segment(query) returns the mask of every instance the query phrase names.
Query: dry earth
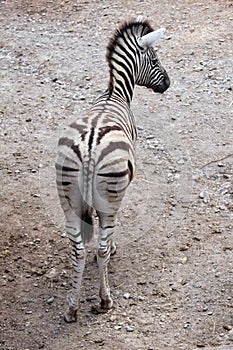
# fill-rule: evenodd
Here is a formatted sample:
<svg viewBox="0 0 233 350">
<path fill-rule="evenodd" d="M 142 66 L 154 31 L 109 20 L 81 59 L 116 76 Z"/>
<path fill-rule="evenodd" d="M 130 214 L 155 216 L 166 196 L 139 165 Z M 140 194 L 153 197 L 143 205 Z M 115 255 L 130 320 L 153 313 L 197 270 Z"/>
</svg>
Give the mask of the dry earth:
<svg viewBox="0 0 233 350">
<path fill-rule="evenodd" d="M 0 39 L 1 103 L 0 107 L 1 145 L 0 179 L 1 183 L 0 290 L 0 350 L 49 349 L 53 350 L 88 349 L 183 350 L 214 347 L 224 350 L 233 348 L 233 302 L 232 221 L 233 202 L 232 165 L 233 156 L 232 81 L 232 1 L 214 0 L 113 1 L 24 1 L 0 0 Z M 88 109 L 92 102 L 107 86 L 108 70 L 105 60 L 105 49 L 109 36 L 122 21 L 140 14 L 148 17 L 155 28 L 165 26 L 167 31 L 164 39 L 160 41 L 159 56 L 171 79 L 171 87 L 162 97 L 142 88 L 136 88 L 133 105 L 139 136 L 137 150 L 138 173 L 122 206 L 116 238 L 119 249 L 110 266 L 110 280 L 115 308 L 107 314 L 92 314 L 92 306 L 98 303 L 98 271 L 94 259 L 94 241 L 88 248 L 89 254 L 83 283 L 81 308 L 78 323 L 66 325 L 62 317 L 70 284 L 71 267 L 69 257 L 69 246 L 62 227 L 63 221 L 54 186 L 54 162 L 58 137 L 65 125 Z"/>
</svg>

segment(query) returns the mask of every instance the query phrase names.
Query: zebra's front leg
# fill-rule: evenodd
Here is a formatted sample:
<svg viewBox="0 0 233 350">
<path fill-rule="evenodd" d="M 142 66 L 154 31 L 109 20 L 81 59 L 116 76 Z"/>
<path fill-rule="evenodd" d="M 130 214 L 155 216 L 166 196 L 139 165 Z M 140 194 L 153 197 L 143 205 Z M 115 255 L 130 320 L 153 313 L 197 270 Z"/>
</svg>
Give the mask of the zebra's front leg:
<svg viewBox="0 0 233 350">
<path fill-rule="evenodd" d="M 77 310 L 80 304 L 80 294 L 82 278 L 85 265 L 86 255 L 85 249 L 83 244 L 82 242 L 78 243 L 77 243 L 72 242 L 72 249 L 71 253 L 73 269 L 72 290 L 70 295 L 68 299 L 69 304 L 68 309 L 64 316 L 64 320 L 69 323 L 72 322 L 76 322 L 77 320 Z"/>
</svg>

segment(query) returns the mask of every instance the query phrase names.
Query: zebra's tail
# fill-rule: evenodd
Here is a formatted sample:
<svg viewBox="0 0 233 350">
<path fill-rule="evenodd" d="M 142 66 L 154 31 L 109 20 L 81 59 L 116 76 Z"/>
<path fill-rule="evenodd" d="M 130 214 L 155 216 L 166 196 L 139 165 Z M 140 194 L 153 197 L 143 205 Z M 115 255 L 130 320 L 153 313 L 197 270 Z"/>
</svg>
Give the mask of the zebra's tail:
<svg viewBox="0 0 233 350">
<path fill-rule="evenodd" d="M 94 233 L 93 212 L 93 199 L 92 178 L 89 177 L 90 167 L 89 169 L 90 163 L 88 166 L 88 162 L 84 162 L 83 173 L 83 191 L 82 206 L 81 225 L 82 239 L 84 243 L 89 242 L 92 238 Z"/>
<path fill-rule="evenodd" d="M 94 233 L 93 218 L 93 208 L 92 208 L 85 202 L 84 201 L 82 208 L 81 227 L 81 231 L 82 239 L 84 243 L 89 242 L 92 238 Z"/>
</svg>

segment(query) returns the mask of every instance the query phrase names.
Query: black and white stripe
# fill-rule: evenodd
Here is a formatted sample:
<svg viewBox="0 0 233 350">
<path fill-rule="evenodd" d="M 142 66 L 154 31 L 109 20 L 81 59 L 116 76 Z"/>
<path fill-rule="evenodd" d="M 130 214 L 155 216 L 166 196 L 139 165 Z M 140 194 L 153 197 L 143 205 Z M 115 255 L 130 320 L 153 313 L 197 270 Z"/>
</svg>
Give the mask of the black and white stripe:
<svg viewBox="0 0 233 350">
<path fill-rule="evenodd" d="M 133 115 L 130 109 L 135 84 L 146 86 L 156 92 L 163 93 L 169 86 L 169 79 L 167 73 L 162 67 L 152 46 L 162 34 L 163 30 L 153 31 L 148 21 L 133 21 L 124 24 L 116 32 L 107 47 L 107 60 L 109 65 L 110 75 L 108 89 L 96 102 L 88 113 L 71 124 L 60 139 L 58 158 L 56 163 L 57 185 L 60 201 L 66 217 L 66 230 L 72 246 L 72 260 L 74 271 L 72 292 L 69 301 L 69 309 L 65 316 L 67 322 L 75 321 L 79 299 L 82 276 L 85 264 L 85 250 L 84 243 L 92 237 L 93 229 L 92 215 L 95 210 L 99 219 L 99 239 L 97 253 L 97 257 L 100 273 L 100 295 L 102 308 L 107 309 L 111 308 L 112 304 L 107 274 L 107 266 L 110 258 L 110 254 L 115 252 L 115 245 L 112 240 L 116 220 L 116 216 L 125 192 L 135 173 L 135 152 L 136 130 Z"/>
</svg>

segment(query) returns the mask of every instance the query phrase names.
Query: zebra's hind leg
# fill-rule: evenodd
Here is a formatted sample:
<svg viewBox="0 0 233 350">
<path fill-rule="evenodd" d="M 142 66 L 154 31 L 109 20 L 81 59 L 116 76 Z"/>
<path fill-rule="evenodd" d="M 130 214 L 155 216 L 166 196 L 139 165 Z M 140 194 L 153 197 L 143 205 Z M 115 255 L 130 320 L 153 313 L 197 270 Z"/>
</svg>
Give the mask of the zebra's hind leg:
<svg viewBox="0 0 233 350">
<path fill-rule="evenodd" d="M 101 308 L 106 310 L 111 309 L 112 305 L 113 305 L 113 301 L 110 294 L 110 290 L 108 278 L 108 267 L 110 256 L 115 254 L 116 250 L 116 245 L 112 240 L 112 236 L 114 231 L 115 223 L 115 217 L 113 220 L 113 216 L 102 213 L 98 213 L 99 219 L 100 219 L 99 238 L 97 253 L 97 260 L 99 268 L 100 280 L 100 289 L 99 293 L 101 300 Z"/>
<path fill-rule="evenodd" d="M 77 321 L 77 310 L 79 306 L 80 302 L 80 293 L 83 273 L 85 265 L 86 255 L 84 244 L 83 245 L 81 234 L 81 226 L 80 219 L 77 217 L 70 221 L 67 221 L 66 228 L 67 233 L 71 243 L 71 255 L 73 270 L 72 284 L 72 288 L 71 293 L 68 299 L 69 304 L 68 309 L 64 316 L 64 320 L 69 323 Z"/>
</svg>

